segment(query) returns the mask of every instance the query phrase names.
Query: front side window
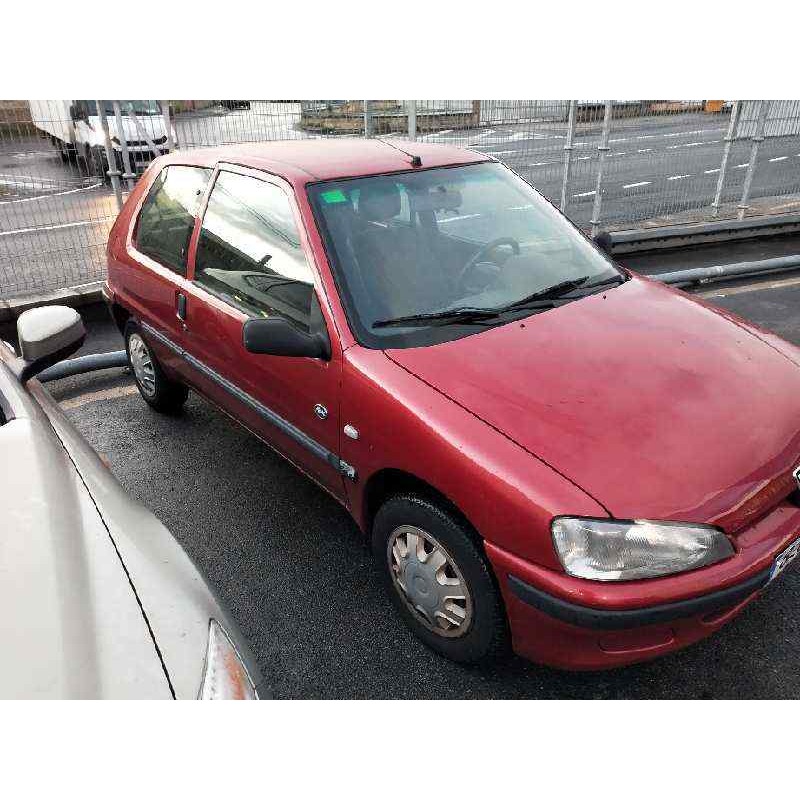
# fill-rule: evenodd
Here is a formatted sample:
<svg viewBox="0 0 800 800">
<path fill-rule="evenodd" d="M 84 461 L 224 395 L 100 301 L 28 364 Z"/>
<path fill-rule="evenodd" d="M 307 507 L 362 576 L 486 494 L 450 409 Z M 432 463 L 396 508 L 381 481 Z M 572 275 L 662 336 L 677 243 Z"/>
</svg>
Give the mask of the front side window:
<svg viewBox="0 0 800 800">
<path fill-rule="evenodd" d="M 626 278 L 556 210 L 523 180 L 497 162 L 467 165 L 349 179 L 310 185 L 309 196 L 353 331 L 362 344 L 376 348 L 417 346 L 450 340 L 548 308 L 549 299 L 530 296 L 551 291 L 554 306 L 622 281 Z"/>
<path fill-rule="evenodd" d="M 186 256 L 200 200 L 211 172 L 211 169 L 174 165 L 163 169 L 151 187 L 141 209 L 136 229 L 135 244 L 137 249 L 178 274 L 186 275 Z"/>
<path fill-rule="evenodd" d="M 231 172 L 221 171 L 213 187 L 203 220 L 196 254 L 195 281 L 252 317 L 283 316 L 304 331 L 309 331 L 313 288 L 313 273 L 303 252 L 289 199 L 281 188 L 265 181 Z"/>
</svg>

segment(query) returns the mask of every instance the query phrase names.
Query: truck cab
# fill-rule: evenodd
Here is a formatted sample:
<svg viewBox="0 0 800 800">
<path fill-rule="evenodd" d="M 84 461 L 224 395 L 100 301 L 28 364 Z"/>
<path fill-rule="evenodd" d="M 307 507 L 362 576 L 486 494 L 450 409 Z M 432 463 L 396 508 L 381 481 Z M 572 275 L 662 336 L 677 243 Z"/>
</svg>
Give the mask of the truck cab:
<svg viewBox="0 0 800 800">
<path fill-rule="evenodd" d="M 88 175 L 104 176 L 109 167 L 105 146 L 105 136 L 97 100 L 30 100 L 31 114 L 34 125 L 50 139 L 63 161 L 84 164 Z M 103 100 L 103 105 L 116 167 L 121 172 L 125 172 L 123 148 L 127 149 L 130 168 L 133 173 L 141 173 L 154 158 L 169 152 L 170 125 L 158 100 Z M 119 115 L 114 103 L 119 102 Z"/>
</svg>

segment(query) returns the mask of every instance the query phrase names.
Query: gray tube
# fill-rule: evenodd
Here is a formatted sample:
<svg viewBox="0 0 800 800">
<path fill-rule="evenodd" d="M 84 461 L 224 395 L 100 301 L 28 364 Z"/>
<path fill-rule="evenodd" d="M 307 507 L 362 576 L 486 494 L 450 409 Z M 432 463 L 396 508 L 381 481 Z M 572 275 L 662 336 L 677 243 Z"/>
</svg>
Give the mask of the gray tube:
<svg viewBox="0 0 800 800">
<path fill-rule="evenodd" d="M 735 277 L 756 276 L 762 276 L 766 274 L 796 270 L 800 269 L 800 255 L 782 257 L 763 260 L 684 270 L 647 276 L 667 284 L 691 284 L 703 281 L 716 280 Z"/>
<path fill-rule="evenodd" d="M 127 366 L 127 356 L 125 351 L 113 351 L 115 352 L 87 355 L 63 361 L 42 371 L 37 377 L 40 382 L 46 382 L 60 379 L 70 376 L 103 369 Z"/>
</svg>

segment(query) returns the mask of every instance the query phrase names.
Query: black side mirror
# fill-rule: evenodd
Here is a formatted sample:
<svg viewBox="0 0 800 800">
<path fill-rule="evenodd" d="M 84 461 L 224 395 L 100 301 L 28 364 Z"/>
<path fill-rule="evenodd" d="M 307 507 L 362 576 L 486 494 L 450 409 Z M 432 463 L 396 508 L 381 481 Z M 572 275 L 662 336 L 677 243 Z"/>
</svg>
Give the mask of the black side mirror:
<svg viewBox="0 0 800 800">
<path fill-rule="evenodd" d="M 613 241 L 611 236 L 608 232 L 602 231 L 593 240 L 595 245 L 598 247 L 608 255 L 613 257 Z"/>
<path fill-rule="evenodd" d="M 250 353 L 284 356 L 317 358 L 326 360 L 330 358 L 330 343 L 326 333 L 304 333 L 281 316 L 264 319 L 250 319 L 243 325 L 243 346 Z"/>
</svg>

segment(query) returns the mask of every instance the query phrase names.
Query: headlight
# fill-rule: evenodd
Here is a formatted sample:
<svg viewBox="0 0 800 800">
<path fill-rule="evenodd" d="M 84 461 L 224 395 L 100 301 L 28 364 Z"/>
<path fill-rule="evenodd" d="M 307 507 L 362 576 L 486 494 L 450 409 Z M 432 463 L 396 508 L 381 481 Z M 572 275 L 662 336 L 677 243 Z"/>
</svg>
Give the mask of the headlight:
<svg viewBox="0 0 800 800">
<path fill-rule="evenodd" d="M 712 564 L 733 555 L 733 547 L 724 533 L 711 526 L 670 522 L 597 520 L 567 517 L 559 517 L 552 521 L 552 535 L 556 551 L 567 573 L 576 577 L 605 581 L 629 580 L 654 577 L 680 572 Z"/>
<path fill-rule="evenodd" d="M 198 697 L 202 700 L 222 700 L 226 699 L 247 700 L 257 700 L 258 696 L 252 681 L 242 660 L 226 632 L 213 618 L 209 627 L 209 636 L 203 678 Z"/>
</svg>

